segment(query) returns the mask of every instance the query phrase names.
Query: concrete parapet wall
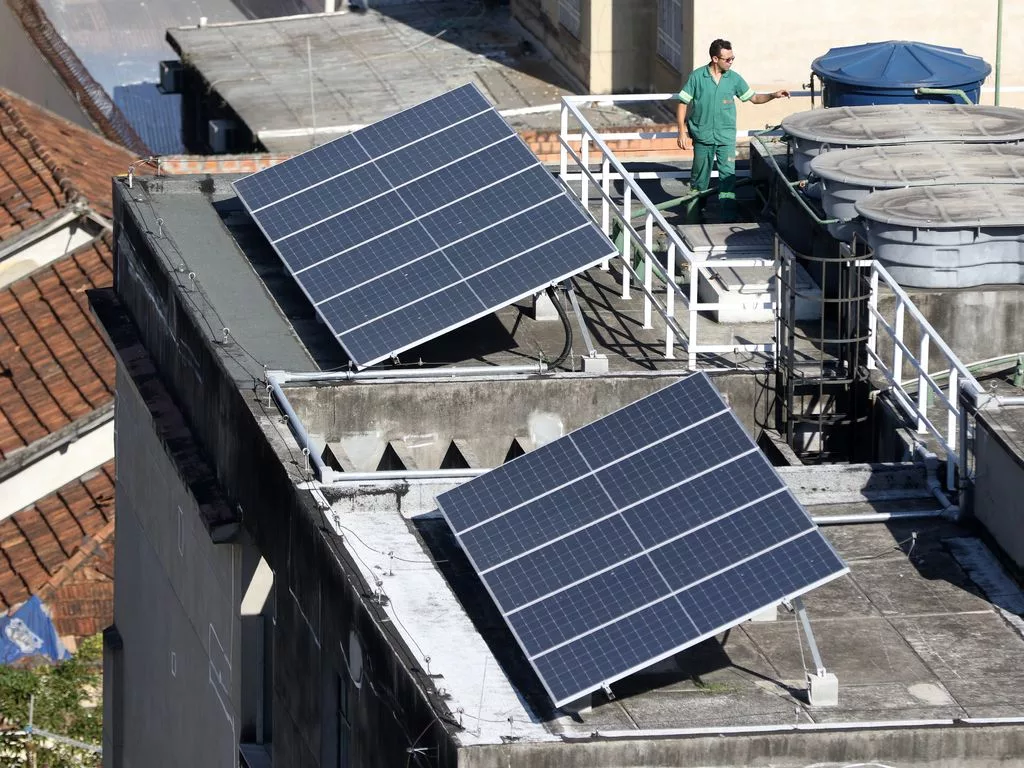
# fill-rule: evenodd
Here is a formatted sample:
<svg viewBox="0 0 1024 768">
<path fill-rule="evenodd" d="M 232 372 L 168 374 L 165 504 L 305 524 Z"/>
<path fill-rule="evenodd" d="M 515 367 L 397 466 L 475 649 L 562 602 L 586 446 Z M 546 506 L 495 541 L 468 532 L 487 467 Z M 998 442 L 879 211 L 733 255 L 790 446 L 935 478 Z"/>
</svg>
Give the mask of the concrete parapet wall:
<svg viewBox="0 0 1024 768">
<path fill-rule="evenodd" d="M 1002 409 L 989 414 L 982 412 L 978 417 L 975 434 L 975 460 L 976 474 L 973 498 L 975 516 L 986 528 L 994 540 L 1019 568 L 1024 569 L 1024 504 L 1019 490 L 1024 486 L 1024 458 L 1020 455 L 1019 442 L 1015 449 L 1001 426 Z"/>
<path fill-rule="evenodd" d="M 312 438 L 323 443 L 340 443 L 357 468 L 379 461 L 386 444 L 401 444 L 441 456 L 454 439 L 475 447 L 474 454 L 496 467 L 515 439 L 527 451 L 598 419 L 668 385 L 685 375 L 563 376 L 477 380 L 353 383 L 336 386 L 289 386 L 287 396 Z M 743 373 L 715 377 L 714 381 L 752 437 L 757 437 L 773 408 L 773 394 L 764 377 Z"/>
<path fill-rule="evenodd" d="M 462 768 L 587 768 L 638 768 L 650 766 L 771 766 L 775 768 L 803 768 L 810 765 L 839 766 L 852 763 L 885 764 L 934 768 L 985 768 L 1008 765 L 1008 756 L 1024 754 L 1024 732 L 1013 726 L 966 726 L 938 728 L 881 728 L 853 731 L 846 729 L 829 732 L 799 732 L 724 736 L 719 733 L 696 737 L 654 738 L 638 734 L 635 739 L 603 740 L 566 744 L 556 749 L 548 745 L 504 745 L 460 750 L 458 765 Z"/>
</svg>

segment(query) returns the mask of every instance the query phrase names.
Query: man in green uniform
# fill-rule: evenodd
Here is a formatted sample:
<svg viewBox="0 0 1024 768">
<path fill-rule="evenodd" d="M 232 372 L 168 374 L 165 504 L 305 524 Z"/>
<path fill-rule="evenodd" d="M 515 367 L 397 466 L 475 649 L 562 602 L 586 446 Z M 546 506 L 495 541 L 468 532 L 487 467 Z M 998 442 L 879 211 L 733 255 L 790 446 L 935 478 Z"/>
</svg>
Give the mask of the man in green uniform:
<svg viewBox="0 0 1024 768">
<path fill-rule="evenodd" d="M 723 221 L 732 221 L 735 217 L 736 98 L 756 104 L 763 104 L 778 98 L 789 98 L 789 90 L 780 90 L 769 94 L 755 93 L 738 73 L 731 69 L 735 58 L 730 41 L 717 39 L 710 44 L 710 63 L 693 71 L 680 92 L 674 97 L 678 101 L 677 114 L 680 148 L 694 152 L 691 176 L 691 188 L 697 192 L 709 189 L 712 166 L 716 160 L 719 174 L 719 197 Z"/>
</svg>

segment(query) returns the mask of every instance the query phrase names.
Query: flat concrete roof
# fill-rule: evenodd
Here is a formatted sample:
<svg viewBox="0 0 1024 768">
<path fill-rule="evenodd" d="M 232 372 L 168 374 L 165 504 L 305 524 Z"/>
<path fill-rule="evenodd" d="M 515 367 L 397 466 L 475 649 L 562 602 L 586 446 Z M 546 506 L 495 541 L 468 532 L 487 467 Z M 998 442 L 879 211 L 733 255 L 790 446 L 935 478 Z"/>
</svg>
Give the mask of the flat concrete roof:
<svg viewBox="0 0 1024 768">
<path fill-rule="evenodd" d="M 377 584 L 385 610 L 446 698 L 445 707 L 464 727 L 457 737 L 465 746 L 520 741 L 547 741 L 597 737 L 642 736 L 663 729 L 720 729 L 811 724 L 895 723 L 1015 716 L 1024 711 L 1024 670 L 1014 661 L 1024 653 L 1024 596 L 972 529 L 938 519 L 823 527 L 823 532 L 850 566 L 850 574 L 806 595 L 805 602 L 825 667 L 840 678 L 839 707 L 813 707 L 806 701 L 806 673 L 814 670 L 808 646 L 800 643 L 795 614 L 780 608 L 774 621 L 746 623 L 614 685 L 615 700 L 596 693 L 591 708 L 576 715 L 554 710 L 439 512 L 433 499 L 451 484 L 410 481 L 402 484 L 372 483 L 373 497 L 362 498 L 353 484 L 324 489 L 336 535 L 353 554 L 369 584 Z M 842 476 L 848 468 L 784 468 L 783 475 L 813 516 L 936 510 L 936 502 L 923 491 L 881 491 L 869 498 Z M 822 503 L 825 495 L 813 487 L 828 486 L 830 503 Z"/>
<path fill-rule="evenodd" d="M 268 151 L 278 153 L 300 152 L 311 148 L 310 131 L 316 126 L 316 145 L 329 140 L 473 81 L 498 109 L 523 111 L 507 118 L 519 130 L 557 131 L 561 122 L 557 107 L 562 96 L 575 90 L 568 78 L 529 38 L 529 34 L 511 19 L 508 7 L 463 0 L 388 5 L 360 13 L 315 14 L 257 21 L 169 29 L 167 39 L 182 59 L 197 71 L 247 125 Z M 609 107 L 587 110 L 596 127 L 638 125 L 643 119 L 623 110 Z"/>
<path fill-rule="evenodd" d="M 309 9 L 299 0 L 247 0 L 243 2 L 228 0 L 165 0 L 153 4 L 134 0 L 76 0 L 70 3 L 59 0 L 37 0 L 56 29 L 77 55 L 90 73 L 112 97 L 115 87 L 143 82 L 156 82 L 159 78 L 159 61 L 173 58 L 173 52 L 164 40 L 167 28 L 188 24 L 197 25 L 201 17 L 206 17 L 210 23 L 237 22 L 251 18 L 290 13 L 305 13 Z"/>
<path fill-rule="evenodd" d="M 734 729 L 793 730 L 843 726 L 834 743 L 870 740 L 879 727 L 954 728 L 972 718 L 1018 717 L 1024 707 L 1024 670 L 1017 661 L 1024 653 L 1024 597 L 971 527 L 933 518 L 825 527 L 825 532 L 852 571 L 804 598 L 825 666 L 840 677 L 839 707 L 809 706 L 804 693 L 811 654 L 798 638 L 795 615 L 781 608 L 774 621 L 744 624 L 614 685 L 615 699 L 594 696 L 591 707 L 577 714 L 554 711 L 436 507 L 436 496 L 459 481 L 411 480 L 310 484 L 293 462 L 295 444 L 276 422 L 262 417 L 261 426 L 283 465 L 293 468 L 296 484 L 315 491 L 331 529 L 323 533 L 348 551 L 397 632 L 430 678 L 437 714 L 460 726 L 454 737 L 465 746 L 709 736 L 717 739 Z M 117 194 L 149 237 L 168 274 L 193 298 L 193 310 L 211 325 L 212 343 L 244 391 L 252 391 L 253 362 L 299 372 L 344 366 L 343 356 L 235 198 L 228 177 L 137 178 L 130 190 L 122 179 Z M 613 375 L 589 378 L 592 392 L 567 372 L 551 378 L 558 386 L 574 385 L 593 413 L 561 405 L 580 419 L 596 418 L 634 399 L 630 381 L 653 386 L 683 371 L 684 361 L 651 362 L 657 351 L 635 315 L 618 308 L 615 277 L 596 268 L 581 285 L 590 320 L 613 359 Z M 780 470 L 793 491 L 815 517 L 876 513 L 937 513 L 922 467 L 818 466 Z M 439 348 L 420 350 L 426 362 L 489 362 L 533 359 L 532 343 L 554 350 L 563 340 L 560 324 L 538 323 L 515 308 L 499 313 L 497 323 L 474 331 L 481 347 L 472 347 L 462 335 Z M 328 405 L 318 412 L 342 418 L 354 393 L 381 385 L 365 382 L 311 386 Z M 418 380 L 404 385 L 427 399 L 444 397 L 443 389 Z M 504 397 L 477 397 L 476 409 L 485 418 Z M 410 441 L 419 425 L 405 423 Z M 755 380 L 745 372 L 725 378 Z"/>
<path fill-rule="evenodd" d="M 348 367 L 347 355 L 315 314 L 311 306 L 236 196 L 231 184 L 240 175 L 137 177 L 127 200 L 153 232 L 173 232 L 173 241 L 167 241 L 168 264 L 176 259 L 197 275 L 234 339 L 270 368 L 293 371 L 332 370 Z M 607 355 L 612 372 L 685 371 L 687 353 L 678 345 L 673 358 L 665 358 L 665 320 L 653 310 L 651 328 L 644 329 L 642 288 L 633 284 L 630 299 L 622 299 L 621 269 L 613 265 L 608 272 L 596 267 L 573 280 L 588 332 L 597 353 Z M 531 302 L 525 301 L 507 307 L 400 355 L 398 367 L 429 365 L 519 365 L 554 360 L 562 350 L 567 337 L 559 320 L 535 320 Z M 717 322 L 706 316 L 698 318 L 700 343 L 733 344 L 736 340 L 768 341 L 775 331 L 773 322 Z M 565 303 L 573 332 L 572 351 L 559 370 L 580 371 L 589 352 L 570 304 Z M 754 352 L 722 356 L 722 364 L 736 363 L 741 369 L 762 370 L 766 362 Z M 682 301 L 675 301 L 674 316 L 680 327 L 687 330 L 690 317 Z M 679 183 L 667 181 L 668 195 Z M 663 289 L 659 291 L 660 302 L 668 301 Z M 380 363 L 375 369 L 390 367 L 392 363 Z"/>
</svg>

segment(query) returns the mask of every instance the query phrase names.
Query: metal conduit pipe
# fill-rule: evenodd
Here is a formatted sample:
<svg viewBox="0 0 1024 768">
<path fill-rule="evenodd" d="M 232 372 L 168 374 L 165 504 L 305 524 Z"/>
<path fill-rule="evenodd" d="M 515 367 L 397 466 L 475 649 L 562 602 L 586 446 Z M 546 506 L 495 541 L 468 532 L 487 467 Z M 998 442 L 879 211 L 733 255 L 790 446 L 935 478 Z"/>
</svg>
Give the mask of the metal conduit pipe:
<svg viewBox="0 0 1024 768">
<path fill-rule="evenodd" d="M 751 134 L 750 139 L 757 142 L 764 151 L 764 155 L 791 195 L 805 211 L 818 225 L 825 226 L 829 224 L 847 223 L 847 220 L 833 218 L 829 219 L 823 219 L 812 209 L 795 188 L 799 182 L 795 183 L 790 181 L 776 161 L 774 156 L 767 145 L 759 135 Z"/>
<path fill-rule="evenodd" d="M 898 511 L 889 513 L 874 513 L 822 516 L 812 516 L 812 522 L 819 526 L 832 525 L 867 524 L 885 522 L 895 520 L 918 519 L 937 518 L 944 517 L 944 511 Z"/>
<path fill-rule="evenodd" d="M 502 366 L 477 366 L 430 368 L 390 369 L 375 371 L 326 371 L 294 373 L 274 370 L 268 372 L 268 379 L 272 376 L 281 384 L 296 382 L 321 382 L 357 380 L 390 379 L 452 378 L 478 376 L 516 374 L 541 374 L 549 372 L 549 366 L 545 363 L 539 362 L 534 364 Z"/>
<path fill-rule="evenodd" d="M 927 471 L 927 488 L 942 507 L 939 515 L 955 522 L 960 520 L 962 515 L 960 507 L 952 502 L 945 493 L 938 475 L 937 469 L 939 460 L 936 454 L 932 452 L 921 442 L 916 442 L 914 448 L 914 455 L 919 457 L 924 461 Z M 961 436 L 961 439 L 966 439 L 966 436 Z M 947 457 L 947 461 L 952 460 Z"/>
<path fill-rule="evenodd" d="M 994 395 L 985 401 L 983 408 L 989 406 L 1003 407 L 1010 406 L 1024 406 L 1024 396 L 1004 396 Z"/>
<path fill-rule="evenodd" d="M 321 456 L 310 448 L 311 441 L 302 424 L 281 387 L 281 383 L 273 373 L 267 373 L 267 385 L 285 415 L 291 430 L 304 454 L 312 463 L 317 475 L 321 482 L 330 483 L 338 473 L 326 466 Z"/>
<path fill-rule="evenodd" d="M 566 741 L 616 740 L 627 740 L 671 737 L 714 736 L 740 734 L 765 734 L 795 732 L 846 731 L 960 726 L 977 727 L 1000 725 L 1016 726 L 1024 724 L 1024 717 L 926 719 L 895 721 L 861 721 L 822 723 L 802 723 L 694 728 L 672 728 L 660 729 L 595 731 L 591 733 L 562 733 L 561 738 Z"/>
<path fill-rule="evenodd" d="M 359 472 L 341 472 L 330 470 L 332 474 L 332 482 L 365 482 L 388 481 L 421 480 L 433 480 L 472 479 L 492 470 L 492 468 L 461 468 L 457 469 L 392 470 Z"/>
</svg>

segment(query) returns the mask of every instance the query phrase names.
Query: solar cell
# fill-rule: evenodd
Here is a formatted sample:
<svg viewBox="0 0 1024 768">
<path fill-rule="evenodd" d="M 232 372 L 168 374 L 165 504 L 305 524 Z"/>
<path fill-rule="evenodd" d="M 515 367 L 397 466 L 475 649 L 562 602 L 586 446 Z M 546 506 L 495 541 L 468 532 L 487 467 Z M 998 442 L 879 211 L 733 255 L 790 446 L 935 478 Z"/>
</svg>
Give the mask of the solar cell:
<svg viewBox="0 0 1024 768">
<path fill-rule="evenodd" d="M 706 375 L 697 373 L 438 497 L 439 507 L 555 704 L 562 705 L 720 632 L 767 608 L 842 575 L 847 569 L 738 422 Z"/>
<path fill-rule="evenodd" d="M 596 265 L 613 253 L 615 248 L 474 86 L 469 84 L 234 183 L 235 191 L 329 328 L 359 367 L 367 367 Z"/>
</svg>

